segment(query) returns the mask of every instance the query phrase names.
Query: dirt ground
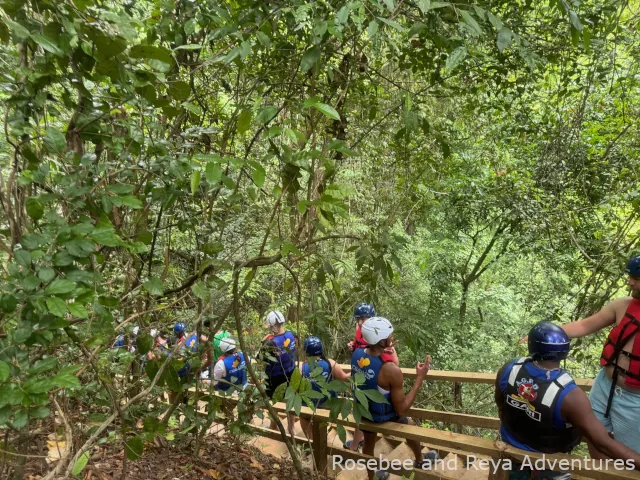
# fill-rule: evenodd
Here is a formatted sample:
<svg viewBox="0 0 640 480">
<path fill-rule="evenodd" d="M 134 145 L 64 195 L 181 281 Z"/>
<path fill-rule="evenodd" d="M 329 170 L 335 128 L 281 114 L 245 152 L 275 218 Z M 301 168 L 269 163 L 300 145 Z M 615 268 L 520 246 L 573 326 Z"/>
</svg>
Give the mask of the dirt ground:
<svg viewBox="0 0 640 480">
<path fill-rule="evenodd" d="M 143 456 L 132 462 L 128 462 L 128 469 L 125 480 L 202 480 L 215 479 L 270 480 L 295 479 L 296 475 L 292 462 L 266 455 L 255 448 L 245 444 L 231 443 L 224 440 L 212 440 L 202 447 L 200 458 L 194 458 L 189 450 L 182 450 L 172 447 L 145 448 Z M 121 480 L 123 451 L 112 451 L 107 446 L 93 452 L 91 459 L 79 477 L 85 480 Z M 29 461 L 25 468 L 24 480 L 39 480 L 46 474 L 50 467 L 43 461 Z M 324 480 L 329 477 L 321 477 L 305 471 L 305 479 Z M 1 478 L 12 478 L 11 473 L 5 471 Z"/>
</svg>

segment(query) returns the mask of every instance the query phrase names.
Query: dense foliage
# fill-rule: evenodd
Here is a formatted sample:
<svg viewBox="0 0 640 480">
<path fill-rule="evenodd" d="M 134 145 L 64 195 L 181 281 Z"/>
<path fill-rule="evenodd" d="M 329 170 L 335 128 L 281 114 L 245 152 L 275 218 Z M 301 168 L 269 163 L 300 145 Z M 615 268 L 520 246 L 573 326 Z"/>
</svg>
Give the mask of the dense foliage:
<svg viewBox="0 0 640 480">
<path fill-rule="evenodd" d="M 97 439 L 126 440 L 127 457 L 134 460 L 155 434 L 172 437 L 146 401 L 163 389 L 181 390 L 175 362 L 137 362 L 152 346 L 150 328 L 169 328 L 178 320 L 209 336 L 222 326 L 238 336 L 245 352 L 256 353 L 262 335 L 261 318 L 271 308 L 281 308 L 298 334 L 319 333 L 337 360 L 348 360 L 346 344 L 353 336 L 352 309 L 358 301 L 370 301 L 396 325 L 401 364 L 407 367 L 430 352 L 438 369 L 493 371 L 524 349 L 517 342 L 541 318 L 566 323 L 594 312 L 613 296 L 624 294 L 621 272 L 625 258 L 637 248 L 638 214 L 638 81 L 637 2 L 579 0 L 450 2 L 389 0 L 335 1 L 191 1 L 1 0 L 3 135 L 0 177 L 2 276 L 0 303 L 0 422 L 25 452 L 29 431 L 44 418 L 74 414 L 97 423 L 86 432 L 73 427 L 75 448 L 66 469 L 82 470 L 84 453 Z M 493 407 L 486 391 L 433 388 L 420 401 L 425 405 L 491 415 Z M 569 365 L 578 377 L 594 374 L 600 338 L 577 342 Z M 129 334 L 140 325 L 136 355 L 111 349 L 118 334 Z M 187 406 L 182 435 L 203 435 L 216 410 L 202 424 Z M 247 419 L 260 395 L 255 390 L 244 399 Z M 286 398 L 297 409 L 303 403 L 299 392 Z M 135 423 L 144 417 L 144 433 L 136 432 Z M 208 333 L 198 320 L 212 318 Z"/>
</svg>

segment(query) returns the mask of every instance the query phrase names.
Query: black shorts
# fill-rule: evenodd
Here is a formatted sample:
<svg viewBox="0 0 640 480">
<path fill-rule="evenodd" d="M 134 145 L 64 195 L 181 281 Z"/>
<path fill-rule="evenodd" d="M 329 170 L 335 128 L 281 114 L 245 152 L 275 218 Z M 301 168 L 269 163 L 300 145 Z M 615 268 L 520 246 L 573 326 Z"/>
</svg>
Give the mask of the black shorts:
<svg viewBox="0 0 640 480">
<path fill-rule="evenodd" d="M 270 377 L 268 378 L 266 383 L 267 387 L 266 391 L 267 395 L 270 399 L 273 399 L 273 396 L 276 390 L 281 384 L 285 383 L 288 385 L 290 381 L 292 371 L 287 375 L 281 375 Z"/>
</svg>

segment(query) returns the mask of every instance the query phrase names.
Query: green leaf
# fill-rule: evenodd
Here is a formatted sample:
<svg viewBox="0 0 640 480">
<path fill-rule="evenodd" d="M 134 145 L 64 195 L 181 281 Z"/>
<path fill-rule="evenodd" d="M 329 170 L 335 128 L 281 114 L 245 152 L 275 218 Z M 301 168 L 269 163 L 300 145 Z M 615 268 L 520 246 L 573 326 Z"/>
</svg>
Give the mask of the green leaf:
<svg viewBox="0 0 640 480">
<path fill-rule="evenodd" d="M 37 220 L 41 219 L 44 214 L 44 205 L 37 199 L 32 197 L 26 198 L 26 209 L 27 213 L 33 220 Z"/>
<path fill-rule="evenodd" d="M 79 476 L 80 474 L 84 469 L 88 463 L 90 456 L 90 452 L 88 451 L 82 454 L 78 459 L 74 465 L 72 470 L 72 474 L 75 476 Z"/>
<path fill-rule="evenodd" d="M 444 2 L 432 2 L 430 6 L 431 11 L 432 10 L 441 8 L 450 7 L 451 5 L 450 3 Z"/>
<path fill-rule="evenodd" d="M 163 286 L 161 281 L 159 278 L 153 277 L 143 283 L 144 288 L 150 293 L 154 295 L 163 295 Z"/>
<path fill-rule="evenodd" d="M 70 313 L 76 317 L 81 318 L 88 318 L 88 311 L 81 303 L 77 303 L 75 302 L 73 303 L 67 304 Z"/>
<path fill-rule="evenodd" d="M 152 349 L 154 345 L 154 339 L 150 334 L 145 332 L 137 336 L 136 341 L 136 352 L 140 354 L 140 355 L 144 355 Z"/>
<path fill-rule="evenodd" d="M 2 294 L 0 297 L 0 308 L 6 313 L 11 313 L 15 311 L 17 307 L 17 300 L 15 296 L 11 294 Z"/>
<path fill-rule="evenodd" d="M 409 31 L 408 36 L 410 38 L 416 35 L 419 35 L 420 33 L 428 28 L 426 25 L 420 22 L 416 22 L 411 28 Z"/>
<path fill-rule="evenodd" d="M 64 294 L 72 292 L 76 288 L 77 284 L 74 282 L 64 279 L 56 279 L 49 285 L 45 289 L 45 294 L 49 295 Z"/>
<path fill-rule="evenodd" d="M 319 46 L 314 46 L 306 51 L 303 56 L 301 62 L 301 71 L 305 72 L 311 69 L 316 63 L 319 60 L 321 52 Z"/>
<path fill-rule="evenodd" d="M 274 392 L 273 397 L 273 403 L 277 403 L 282 402 L 283 399 L 287 388 L 287 383 L 285 382 L 278 386 Z"/>
<path fill-rule="evenodd" d="M 256 119 L 259 123 L 266 124 L 273 119 L 277 112 L 276 107 L 272 106 L 266 106 L 259 110 L 258 114 Z"/>
<path fill-rule="evenodd" d="M 185 45 L 182 45 L 175 48 L 174 50 L 184 50 L 191 51 L 200 50 L 204 47 L 203 46 L 198 44 L 189 44 Z"/>
<path fill-rule="evenodd" d="M 44 144 L 47 150 L 51 153 L 63 153 L 66 149 L 66 140 L 64 135 L 58 130 L 54 128 L 49 128 L 46 133 L 44 137 Z"/>
<path fill-rule="evenodd" d="M 364 408 L 368 410 L 369 401 L 368 401 L 367 397 L 361 389 L 357 388 L 353 391 L 355 391 L 355 395 L 358 401 Z"/>
<path fill-rule="evenodd" d="M 30 265 L 32 260 L 30 254 L 27 250 L 23 249 L 19 249 L 19 250 L 14 251 L 14 257 L 16 261 L 18 264 L 28 268 Z"/>
<path fill-rule="evenodd" d="M 497 44 L 498 48 L 501 53 L 507 48 L 511 45 L 512 40 L 513 36 L 513 32 L 509 29 L 503 26 L 498 32 L 497 39 Z"/>
<path fill-rule="evenodd" d="M 164 369 L 162 376 L 163 383 L 164 381 L 169 388 L 169 389 L 175 392 L 181 392 L 182 388 L 179 376 L 174 366 L 170 364 Z"/>
<path fill-rule="evenodd" d="M 193 113 L 198 116 L 202 116 L 202 111 L 200 107 L 197 105 L 193 103 L 187 102 L 183 102 L 182 105 L 185 109 Z"/>
<path fill-rule="evenodd" d="M 393 12 L 394 8 L 394 1 L 392 0 L 383 0 L 385 4 L 390 12 Z"/>
<path fill-rule="evenodd" d="M 447 72 L 453 71 L 464 59 L 467 55 L 467 51 L 466 47 L 462 46 L 457 48 L 451 53 L 447 59 L 446 64 L 446 68 Z"/>
<path fill-rule="evenodd" d="M 309 106 L 313 107 L 328 117 L 338 121 L 340 120 L 340 116 L 336 110 L 332 107 L 326 104 L 320 102 L 316 100 L 316 97 L 305 101 L 304 106 L 309 108 Z"/>
<path fill-rule="evenodd" d="M 39 419 L 43 419 L 49 417 L 51 412 L 49 408 L 42 406 L 38 406 L 38 407 L 30 409 L 29 411 L 29 415 L 33 418 Z"/>
<path fill-rule="evenodd" d="M 189 84 L 183 81 L 176 81 L 169 84 L 169 93 L 172 97 L 178 101 L 184 101 L 188 99 L 191 92 L 191 88 L 190 88 Z"/>
<path fill-rule="evenodd" d="M 271 40 L 270 39 L 266 34 L 260 31 L 257 31 L 256 35 L 258 39 L 259 42 L 263 45 L 268 48 L 271 44 Z"/>
<path fill-rule="evenodd" d="M 430 0 L 418 0 L 418 7 L 423 14 L 426 14 L 430 8 L 430 4 L 431 4 Z"/>
<path fill-rule="evenodd" d="M 377 17 L 378 19 L 379 20 L 397 30 L 402 33 L 406 32 L 407 30 L 398 23 L 392 20 L 385 18 L 381 17 Z"/>
<path fill-rule="evenodd" d="M 77 388 L 81 387 L 81 383 L 77 377 L 70 373 L 60 371 L 55 377 L 52 377 L 53 382 L 59 387 L 72 388 Z"/>
<path fill-rule="evenodd" d="M 583 41 L 586 53 L 590 55 L 591 49 L 590 51 L 591 36 L 590 29 L 588 28 L 584 28 L 583 33 Z"/>
<path fill-rule="evenodd" d="M 336 430 L 342 444 L 346 443 L 346 438 L 347 438 L 346 434 L 346 430 L 344 426 L 340 424 L 339 424 L 337 425 L 336 426 Z"/>
<path fill-rule="evenodd" d="M 111 184 L 107 186 L 107 189 L 117 195 L 123 195 L 128 194 L 134 191 L 135 187 L 134 185 L 118 183 L 119 184 Z M 86 227 L 87 231 L 83 233 L 88 233 L 94 228 L 90 224 Z M 80 231 L 76 233 L 81 233 Z"/>
<path fill-rule="evenodd" d="M 376 35 L 379 29 L 379 27 L 378 23 L 374 20 L 371 20 L 369 24 L 367 30 L 368 35 L 371 39 L 372 38 Z"/>
<path fill-rule="evenodd" d="M 363 390 L 363 392 L 371 401 L 376 403 L 387 404 L 389 403 L 387 399 L 377 390 Z"/>
<path fill-rule="evenodd" d="M 251 111 L 247 109 L 243 109 L 240 114 L 237 122 L 238 132 L 241 134 L 245 133 L 249 129 L 252 119 L 252 115 Z"/>
<path fill-rule="evenodd" d="M 259 165 L 254 165 L 253 175 L 253 179 L 257 187 L 260 188 L 264 185 L 266 173 L 264 168 L 261 165 L 257 164 Z"/>
<path fill-rule="evenodd" d="M 295 395 L 293 402 L 293 408 L 297 416 L 299 416 L 302 405 L 302 397 L 299 395 Z M 295 370 L 298 371 L 298 369 Z"/>
<path fill-rule="evenodd" d="M 57 297 L 50 297 L 46 299 L 46 304 L 49 312 L 56 316 L 60 317 L 64 317 L 66 313 L 67 309 L 65 301 Z"/>
<path fill-rule="evenodd" d="M 570 20 L 572 25 L 577 31 L 582 32 L 583 30 L 583 26 L 576 12 L 570 9 L 569 14 Z"/>
<path fill-rule="evenodd" d="M 464 10 L 460 10 L 461 15 L 464 23 L 468 25 L 476 36 L 480 36 L 484 33 L 482 29 L 475 19 L 468 11 Z"/>
<path fill-rule="evenodd" d="M 498 31 L 503 28 L 503 24 L 501 20 L 491 12 L 487 12 L 487 17 L 489 21 L 494 27 Z"/>
<path fill-rule="evenodd" d="M 130 57 L 140 59 L 151 59 L 158 60 L 165 63 L 169 64 L 173 64 L 173 59 L 169 50 L 163 47 L 147 45 L 136 45 L 131 48 L 129 54 Z"/>
<path fill-rule="evenodd" d="M 123 205 L 125 205 L 133 209 L 139 209 L 143 207 L 143 205 L 141 201 L 135 196 L 131 195 L 125 195 L 119 197 L 121 200 Z"/>
<path fill-rule="evenodd" d="M 296 368 L 293 372 L 290 383 L 291 387 L 294 392 L 298 392 L 300 385 L 302 377 L 300 371 Z"/>
<path fill-rule="evenodd" d="M 29 38 L 30 34 L 29 30 L 22 25 L 7 18 L 3 19 L 3 20 L 7 26 L 11 29 L 12 32 L 15 36 L 18 41 L 21 42 Z"/>
<path fill-rule="evenodd" d="M 60 57 L 64 56 L 64 51 L 52 40 L 42 35 L 36 34 L 32 34 L 31 38 L 46 51 L 47 51 L 55 55 Z"/>
<path fill-rule="evenodd" d="M 198 170 L 196 170 L 192 172 L 190 180 L 191 190 L 192 196 L 193 194 L 194 196 L 198 189 L 200 183 L 201 177 L 201 172 Z"/>
<path fill-rule="evenodd" d="M 206 179 L 208 183 L 212 185 L 219 182 L 221 178 L 222 174 L 222 170 L 219 164 L 213 162 L 209 162 L 206 166 L 205 173 Z"/>
<path fill-rule="evenodd" d="M 94 230 L 90 236 L 93 240 L 102 245 L 107 246 L 113 247 L 118 246 L 122 244 L 122 240 L 117 236 L 112 228 L 103 228 L 101 227 Z"/>
<path fill-rule="evenodd" d="M 0 361 L 0 382 L 4 382 L 5 381 L 9 378 L 10 374 L 10 365 L 3 361 Z"/>
<path fill-rule="evenodd" d="M 26 410 L 21 408 L 15 413 L 14 418 L 12 423 L 13 427 L 14 428 L 18 430 L 22 429 L 27 423 L 28 419 L 28 414 Z"/>
<path fill-rule="evenodd" d="M 210 291 L 206 284 L 203 282 L 196 282 L 191 288 L 195 296 L 203 300 L 208 300 L 210 296 Z"/>
</svg>

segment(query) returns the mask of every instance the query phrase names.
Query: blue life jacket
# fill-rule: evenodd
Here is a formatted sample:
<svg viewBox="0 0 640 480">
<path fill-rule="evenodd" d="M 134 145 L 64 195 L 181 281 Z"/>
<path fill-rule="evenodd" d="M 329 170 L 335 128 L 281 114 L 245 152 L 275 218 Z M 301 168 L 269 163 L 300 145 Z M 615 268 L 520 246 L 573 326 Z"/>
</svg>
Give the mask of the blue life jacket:
<svg viewBox="0 0 640 480">
<path fill-rule="evenodd" d="M 322 391 L 317 379 L 311 376 L 312 372 L 311 367 L 307 361 L 305 361 L 302 366 L 302 373 L 303 377 L 308 378 L 312 385 L 312 389 L 322 394 Z M 327 383 L 332 380 L 332 369 L 330 363 L 326 360 L 322 358 L 316 359 L 316 365 L 322 368 L 322 375 Z M 327 400 L 327 398 L 317 399 L 310 399 L 316 407 L 321 407 Z M 336 397 L 337 393 L 333 391 L 329 391 L 332 397 Z M 325 384 L 325 386 L 325 392 L 327 389 Z"/>
<path fill-rule="evenodd" d="M 577 387 L 572 377 L 562 369 L 551 371 L 540 369 L 532 363 L 530 358 L 522 358 L 508 363 L 499 380 L 499 387 L 505 399 L 500 430 L 503 441 L 523 450 L 551 453 L 569 453 L 581 440 L 580 432 L 565 421 L 561 413 L 561 407 L 566 395 Z"/>
<path fill-rule="evenodd" d="M 124 334 L 120 334 L 117 338 L 116 342 L 114 344 L 114 348 L 120 348 L 125 346 L 124 339 Z"/>
<path fill-rule="evenodd" d="M 247 383 L 247 377 L 246 364 L 244 356 L 241 352 L 236 352 L 238 353 L 225 357 L 223 360 L 226 371 L 226 375 L 222 378 L 225 382 L 218 381 L 213 388 L 220 391 L 226 391 L 231 388 L 231 384 L 244 387 Z"/>
<path fill-rule="evenodd" d="M 181 349 L 183 353 L 188 350 L 194 353 L 198 351 L 198 337 L 196 332 L 189 337 L 185 340 L 184 347 Z M 184 366 L 177 372 L 179 377 L 183 377 L 187 375 L 191 372 L 191 366 L 187 361 Z"/>
<path fill-rule="evenodd" d="M 358 349 L 352 354 L 351 367 L 351 374 L 353 378 L 358 373 L 362 373 L 365 378 L 365 383 L 356 387 L 361 390 L 377 390 L 388 400 L 388 404 L 379 403 L 369 400 L 369 410 L 374 422 L 386 422 L 399 416 L 395 411 L 391 402 L 391 396 L 390 392 L 384 393 L 380 392 L 378 385 L 378 379 L 380 371 L 384 363 L 380 356 L 371 356 L 365 353 L 365 349 Z M 358 401 L 354 393 L 354 401 Z"/>
<path fill-rule="evenodd" d="M 289 330 L 284 333 L 274 336 L 266 340 L 266 345 L 273 347 L 269 353 L 276 360 L 266 359 L 266 373 L 268 377 L 273 377 L 286 375 L 289 376 L 295 367 L 295 355 L 296 347 L 294 335 Z"/>
</svg>

